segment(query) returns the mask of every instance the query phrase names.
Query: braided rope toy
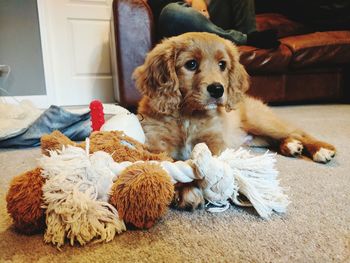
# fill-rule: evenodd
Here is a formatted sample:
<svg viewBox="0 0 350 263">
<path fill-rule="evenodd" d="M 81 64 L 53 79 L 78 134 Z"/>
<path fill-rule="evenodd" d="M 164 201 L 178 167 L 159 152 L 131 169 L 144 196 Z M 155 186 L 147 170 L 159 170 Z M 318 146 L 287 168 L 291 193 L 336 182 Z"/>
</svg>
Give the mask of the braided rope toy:
<svg viewBox="0 0 350 263">
<path fill-rule="evenodd" d="M 267 152 L 263 155 L 257 156 L 251 155 L 248 151 L 241 148 L 237 150 L 229 149 L 225 150 L 219 157 L 213 156 L 206 144 L 200 143 L 194 147 L 191 155 L 191 159 L 184 161 L 171 162 L 167 161 L 147 161 L 150 163 L 157 163 L 170 175 L 174 184 L 178 182 L 184 183 L 188 183 L 194 180 L 203 180 L 202 189 L 205 200 L 216 207 L 206 209 L 211 212 L 221 212 L 226 210 L 229 206 L 229 199 L 235 204 L 241 206 L 253 206 L 262 218 L 267 219 L 272 215 L 274 211 L 278 213 L 284 213 L 289 203 L 288 198 L 283 192 L 283 188 L 279 187 L 278 172 L 274 166 L 276 161 L 275 155 Z M 117 164 L 119 173 L 116 176 L 125 168 L 132 164 L 130 161 Z M 240 194 L 243 194 L 250 202 L 240 199 Z"/>
<path fill-rule="evenodd" d="M 41 175 L 47 179 L 43 189 L 43 198 L 45 203 L 47 230 L 45 234 L 45 241 L 50 242 L 59 246 L 63 244 L 65 236 L 70 238 L 72 245 L 77 239 L 82 245 L 98 236 L 100 241 L 111 241 L 116 234 L 126 230 L 123 220 L 119 218 L 115 209 L 107 202 L 113 183 L 126 168 L 138 163 L 157 164 L 170 175 L 172 183 L 180 182 L 184 183 L 199 179 L 204 181 L 203 193 L 206 200 L 215 206 L 207 210 L 214 212 L 225 211 L 229 206 L 229 198 L 235 205 L 246 206 L 253 206 L 262 218 L 269 219 L 274 211 L 280 213 L 285 212 L 289 202 L 277 179 L 278 173 L 274 166 L 275 161 L 274 154 L 266 153 L 260 156 L 254 156 L 244 149 L 233 150 L 229 149 L 225 151 L 218 157 L 212 155 L 206 144 L 202 143 L 196 145 L 189 160 L 176 162 L 160 161 L 115 162 L 109 154 L 101 151 L 89 154 L 89 144 L 87 139 L 86 150 L 72 146 L 65 147 L 58 153 L 53 151 L 50 157 L 44 156 L 38 161 L 43 170 Z M 240 200 L 240 194 L 246 196 L 249 202 Z M 85 194 L 83 199 L 81 193 Z"/>
</svg>

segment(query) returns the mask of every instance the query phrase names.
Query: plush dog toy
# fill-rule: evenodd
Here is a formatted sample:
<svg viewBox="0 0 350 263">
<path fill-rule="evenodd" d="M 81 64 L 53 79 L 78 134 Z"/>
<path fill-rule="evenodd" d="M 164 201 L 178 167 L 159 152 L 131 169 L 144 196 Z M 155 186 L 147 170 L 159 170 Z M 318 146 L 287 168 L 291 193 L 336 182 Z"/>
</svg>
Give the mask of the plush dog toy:
<svg viewBox="0 0 350 263">
<path fill-rule="evenodd" d="M 133 135 L 138 141 L 119 131 L 103 131 L 95 132 L 84 142 L 79 144 L 71 141 L 57 130 L 51 134 L 43 136 L 41 142 L 43 156 L 39 160 L 38 167 L 15 177 L 11 183 L 6 199 L 8 212 L 13 219 L 15 228 L 22 233 L 29 234 L 45 230 L 44 241 L 61 247 L 67 238 L 72 245 L 77 242 L 83 245 L 93 240 L 109 242 L 115 235 L 126 230 L 125 224 L 141 228 L 150 228 L 166 212 L 174 194 L 174 186 L 177 182 L 186 183 L 200 179 L 203 195 L 211 207 L 206 210 L 213 212 L 220 212 L 226 210 L 230 204 L 229 200 L 238 205 L 245 206 L 253 206 L 261 217 L 268 219 L 275 212 L 285 212 L 289 200 L 277 181 L 278 171 L 274 168 L 275 159 L 273 154 L 267 153 L 256 157 L 243 149 L 234 150 L 228 149 L 219 156 L 213 156 L 207 146 L 202 143 L 196 145 L 189 160 L 175 162 L 164 153 L 155 154 L 148 151 L 140 141 L 143 137 L 139 132 Z M 125 116 L 116 116 L 113 127 L 120 125 L 120 117 L 125 121 Z M 127 118 L 137 123 L 137 118 L 127 114 Z M 245 196 L 248 200 L 242 201 L 241 195 Z"/>
<path fill-rule="evenodd" d="M 139 228 L 149 228 L 166 212 L 173 196 L 174 187 L 169 176 L 159 165 L 144 163 L 137 164 L 124 170 L 113 184 L 111 191 L 110 201 L 118 210 L 119 217 L 127 224 L 133 225 Z M 48 207 L 43 208 L 44 204 L 43 188 L 49 176 L 43 173 L 42 167 L 49 165 L 51 159 L 43 157 L 40 162 L 40 167 L 39 167 L 15 177 L 12 181 L 6 198 L 8 211 L 13 219 L 15 228 L 19 231 L 26 234 L 31 234 L 45 230 L 45 219 Z M 89 141 L 89 149 L 90 155 L 101 151 L 107 153 L 112 157 L 111 162 L 129 162 L 154 160 L 163 161 L 173 161 L 164 153 L 157 154 L 151 153 L 142 144 L 127 136 L 122 132 L 116 131 L 104 132 L 93 132 Z M 54 131 L 52 134 L 41 137 L 41 147 L 44 155 L 55 155 L 55 150 L 60 150 L 69 145 L 81 148 L 82 152 L 86 147 L 86 142 L 78 144 L 70 140 L 58 131 Z M 62 244 L 62 237 L 60 241 L 52 241 L 52 243 Z M 72 153 L 71 156 L 67 163 L 74 161 Z M 82 244 L 90 240 L 77 240 Z M 142 198 L 138 195 L 134 193 L 142 193 Z M 62 170 L 68 165 L 64 164 Z M 59 160 L 54 160 L 56 165 Z M 111 206 L 107 208 L 111 211 Z M 107 201 L 108 197 L 103 200 Z M 111 178 L 115 175 L 111 174 Z"/>
</svg>

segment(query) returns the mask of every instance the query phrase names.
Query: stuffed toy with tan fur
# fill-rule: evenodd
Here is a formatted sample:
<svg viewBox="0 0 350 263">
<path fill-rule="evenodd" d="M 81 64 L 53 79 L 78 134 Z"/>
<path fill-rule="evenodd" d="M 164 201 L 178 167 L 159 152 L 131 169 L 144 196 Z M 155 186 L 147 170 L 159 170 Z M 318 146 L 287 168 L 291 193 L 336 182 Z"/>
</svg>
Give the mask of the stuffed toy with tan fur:
<svg viewBox="0 0 350 263">
<path fill-rule="evenodd" d="M 172 199 L 174 190 L 174 186 L 166 172 L 159 165 L 142 162 L 126 169 L 121 173 L 113 184 L 110 194 L 109 202 L 117 208 L 119 218 L 123 220 L 126 224 L 130 224 L 140 228 L 150 228 L 166 211 Z M 7 202 L 7 209 L 13 220 L 15 229 L 22 233 L 29 234 L 45 231 L 45 218 L 47 215 L 47 209 L 44 204 L 43 188 L 48 177 L 42 174 L 42 168 L 39 167 L 15 177 L 12 181 L 6 198 Z M 117 163 L 125 162 L 146 161 L 152 160 L 165 161 L 173 161 L 164 153 L 156 154 L 152 153 L 147 150 L 144 145 L 129 137 L 122 132 L 116 131 L 107 132 L 101 131 L 92 133 L 89 142 L 89 150 L 91 154 L 101 151 L 108 153 Z M 69 145 L 81 148 L 82 150 L 86 148 L 86 142 L 78 144 L 70 140 L 58 131 L 54 132 L 41 138 L 41 147 L 43 155 L 48 155 Z M 50 159 L 44 159 L 41 166 L 45 166 Z M 86 243 L 88 240 L 77 240 L 82 244 Z M 51 242 L 61 244 L 63 240 Z"/>
</svg>

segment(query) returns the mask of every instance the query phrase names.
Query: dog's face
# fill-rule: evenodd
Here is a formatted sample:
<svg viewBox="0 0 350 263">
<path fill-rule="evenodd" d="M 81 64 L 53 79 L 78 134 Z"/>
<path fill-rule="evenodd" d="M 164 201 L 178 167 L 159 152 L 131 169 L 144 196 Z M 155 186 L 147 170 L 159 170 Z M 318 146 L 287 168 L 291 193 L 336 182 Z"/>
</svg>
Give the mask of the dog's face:
<svg viewBox="0 0 350 263">
<path fill-rule="evenodd" d="M 162 113 L 166 114 L 170 114 L 175 111 L 188 112 L 209 110 L 214 109 L 218 106 L 225 106 L 227 111 L 231 110 L 234 106 L 241 98 L 243 94 L 248 88 L 248 76 L 242 65 L 239 62 L 239 55 L 236 47 L 229 41 L 221 38 L 213 34 L 205 33 L 188 33 L 176 37 L 170 38 L 157 45 L 147 56 L 144 64 L 136 69 L 133 75 L 136 81 L 136 85 L 142 94 L 149 97 L 153 108 Z"/>
</svg>

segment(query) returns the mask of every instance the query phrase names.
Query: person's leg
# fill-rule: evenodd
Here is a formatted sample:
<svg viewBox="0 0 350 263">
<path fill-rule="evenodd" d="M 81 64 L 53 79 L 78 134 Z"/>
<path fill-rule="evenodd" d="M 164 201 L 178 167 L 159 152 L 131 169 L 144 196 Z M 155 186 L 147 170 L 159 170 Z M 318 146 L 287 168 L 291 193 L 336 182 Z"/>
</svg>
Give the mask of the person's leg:
<svg viewBox="0 0 350 263">
<path fill-rule="evenodd" d="M 255 9 L 254 0 L 211 0 L 208 9 L 210 16 L 211 21 L 218 26 L 227 29 L 234 29 L 243 33 L 247 34 L 256 31 Z"/>
<path fill-rule="evenodd" d="M 226 30 L 216 25 L 200 13 L 181 1 L 176 3 L 171 3 L 164 7 L 160 15 L 158 23 L 158 33 L 163 37 L 169 37 L 178 35 L 189 32 L 207 32 L 216 34 L 224 38 L 229 40 L 238 45 L 249 45 L 261 48 L 274 48 L 278 47 L 280 43 L 277 39 L 276 32 L 272 30 L 268 30 L 260 32 L 254 31 L 247 34 L 241 32 L 234 29 L 228 29 Z M 246 27 L 247 29 L 249 24 L 248 23 Z M 253 31 L 253 28 L 248 29 Z M 252 23 L 250 23 L 251 27 Z"/>
<path fill-rule="evenodd" d="M 254 0 L 231 0 L 231 6 L 233 15 L 232 24 L 233 28 L 247 34 L 256 31 L 255 7 Z"/>
<path fill-rule="evenodd" d="M 277 32 L 274 30 L 268 30 L 259 32 L 256 30 L 255 9 L 255 4 L 254 0 L 211 0 L 209 4 L 209 12 L 211 21 L 218 26 L 227 29 L 233 29 L 248 35 L 247 36 L 247 44 L 250 45 L 262 48 L 274 48 L 278 47 L 280 43 L 277 39 Z"/>
<path fill-rule="evenodd" d="M 208 6 L 208 11 L 210 16 L 210 20 L 216 25 L 226 30 L 230 29 L 234 29 L 236 28 L 232 26 L 232 17 L 231 0 L 211 0 Z"/>
<path fill-rule="evenodd" d="M 239 45 L 243 45 L 247 43 L 247 35 L 241 32 L 231 29 L 225 30 L 217 26 L 204 16 L 197 11 L 193 9 L 189 6 L 183 3 L 178 2 L 169 4 L 165 7 L 163 9 L 160 15 L 158 24 L 159 32 L 163 37 L 169 37 L 179 35 L 188 32 L 207 32 L 216 34 L 233 42 Z"/>
</svg>

